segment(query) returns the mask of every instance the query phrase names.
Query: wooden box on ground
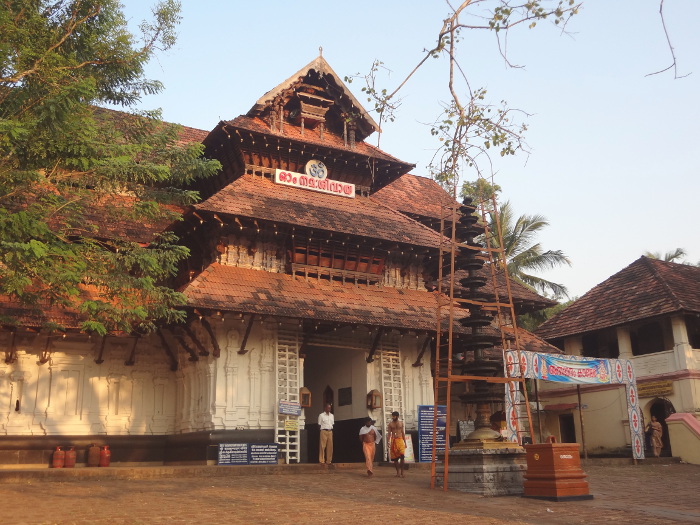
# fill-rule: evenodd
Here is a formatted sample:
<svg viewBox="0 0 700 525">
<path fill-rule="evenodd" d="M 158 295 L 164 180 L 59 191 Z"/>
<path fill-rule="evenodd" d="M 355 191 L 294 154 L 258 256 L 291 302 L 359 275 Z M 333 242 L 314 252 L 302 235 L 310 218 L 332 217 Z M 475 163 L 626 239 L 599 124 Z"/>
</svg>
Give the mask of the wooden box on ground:
<svg viewBox="0 0 700 525">
<path fill-rule="evenodd" d="M 588 481 L 584 480 L 587 476 L 581 468 L 579 452 L 579 445 L 575 443 L 544 443 L 525 446 L 527 468 L 525 473 L 524 496 L 528 497 L 558 501 L 589 499 L 594 498 L 589 493 Z"/>
</svg>

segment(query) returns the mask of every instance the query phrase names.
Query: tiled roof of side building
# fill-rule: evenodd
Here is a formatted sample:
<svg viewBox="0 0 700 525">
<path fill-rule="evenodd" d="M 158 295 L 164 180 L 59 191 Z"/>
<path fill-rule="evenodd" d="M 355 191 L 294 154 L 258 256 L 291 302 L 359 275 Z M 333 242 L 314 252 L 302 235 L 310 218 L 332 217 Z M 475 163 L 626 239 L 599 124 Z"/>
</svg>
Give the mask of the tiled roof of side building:
<svg viewBox="0 0 700 525">
<path fill-rule="evenodd" d="M 194 143 L 201 143 L 207 136 L 211 132 L 203 130 L 190 127 L 186 126 L 182 126 L 179 135 L 179 142 L 183 144 Z"/>
<path fill-rule="evenodd" d="M 692 266 L 661 261 L 643 256 L 592 289 L 564 310 L 538 327 L 535 333 L 546 340 L 581 334 L 658 316 L 682 312 L 700 312 L 700 268 Z"/>
<path fill-rule="evenodd" d="M 198 308 L 215 309 L 294 318 L 312 318 L 320 321 L 386 327 L 390 328 L 434 331 L 436 327 L 436 312 L 438 295 L 433 292 L 372 286 L 366 286 L 320 280 L 297 279 L 289 275 L 222 265 L 214 263 L 181 290 L 187 296 L 189 306 Z M 469 330 L 456 325 L 456 331 Z"/>
<path fill-rule="evenodd" d="M 319 134 L 307 129 L 303 135 L 300 127 L 289 125 L 284 127 L 284 132 L 282 133 L 272 131 L 267 123 L 258 118 L 253 118 L 245 116 L 239 116 L 234 119 L 224 123 L 233 127 L 268 135 L 331 148 L 346 151 L 349 149 L 342 137 L 336 135 L 330 132 L 326 132 L 323 139 L 320 138 Z M 415 165 L 401 160 L 385 152 L 380 149 L 365 142 L 357 141 L 353 152 L 372 158 L 374 158 L 404 165 L 407 171 L 413 168 Z"/>
<path fill-rule="evenodd" d="M 245 174 L 205 201 L 194 206 L 199 210 L 235 215 L 336 232 L 427 247 L 438 247 L 439 235 L 432 230 L 394 210 L 380 204 L 368 197 L 347 198 L 276 184 L 269 180 Z"/>
<path fill-rule="evenodd" d="M 409 174 L 405 174 L 374 193 L 372 198 L 403 213 L 419 215 L 439 220 L 444 213 L 444 206 L 448 206 L 455 202 L 449 194 L 433 179 Z"/>
</svg>

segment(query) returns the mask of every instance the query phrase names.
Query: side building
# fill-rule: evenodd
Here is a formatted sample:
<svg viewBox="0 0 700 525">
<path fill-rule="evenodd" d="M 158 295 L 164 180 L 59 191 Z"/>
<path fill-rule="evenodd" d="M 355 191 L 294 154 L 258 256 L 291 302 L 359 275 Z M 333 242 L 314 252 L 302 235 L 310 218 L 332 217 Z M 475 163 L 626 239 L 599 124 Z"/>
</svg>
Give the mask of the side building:
<svg viewBox="0 0 700 525">
<path fill-rule="evenodd" d="M 588 357 L 630 359 L 633 365 L 638 387 L 637 394 L 647 424 L 654 415 L 663 427 L 663 456 L 681 452 L 672 449 L 673 432 L 669 432 L 667 419 L 677 412 L 686 414 L 696 421 L 700 420 L 700 268 L 642 257 L 588 292 L 570 306 L 540 326 L 535 333 L 568 354 Z M 612 385 L 581 385 L 586 447 L 589 453 L 625 453 L 630 444 L 625 396 L 621 387 Z M 583 443 L 582 430 L 577 412 L 578 400 L 575 388 L 555 386 L 544 383 L 540 391 L 548 412 L 547 430 L 562 441 Z M 700 440 L 699 434 L 691 443 L 698 447 Z"/>
</svg>

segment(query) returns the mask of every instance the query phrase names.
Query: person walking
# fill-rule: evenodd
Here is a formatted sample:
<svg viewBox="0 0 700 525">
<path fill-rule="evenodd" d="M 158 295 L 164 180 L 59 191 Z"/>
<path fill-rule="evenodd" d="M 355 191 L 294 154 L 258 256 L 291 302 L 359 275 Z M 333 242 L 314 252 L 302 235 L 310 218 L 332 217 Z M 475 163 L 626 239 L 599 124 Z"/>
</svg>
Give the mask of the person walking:
<svg viewBox="0 0 700 525">
<path fill-rule="evenodd" d="M 327 403 L 325 406 L 324 411 L 318 416 L 318 423 L 320 427 L 319 446 L 319 463 L 331 465 L 332 462 L 333 450 L 333 438 L 334 416 L 331 412 L 331 405 Z"/>
<path fill-rule="evenodd" d="M 374 427 L 375 420 L 369 417 L 368 417 L 364 426 L 359 430 L 359 439 L 362 443 L 366 464 L 368 478 L 373 476 L 373 463 L 375 455 L 376 446 L 381 440 L 381 435 L 378 430 Z"/>
<path fill-rule="evenodd" d="M 661 424 L 657 420 L 656 416 L 651 415 L 651 421 L 647 427 L 647 431 L 650 435 L 650 441 L 653 451 L 654 457 L 659 457 L 663 446 L 662 435 L 663 437 L 663 428 Z"/>
<path fill-rule="evenodd" d="M 399 412 L 395 410 L 392 414 L 392 419 L 387 428 L 387 438 L 389 441 L 389 451 L 390 459 L 394 462 L 396 470 L 396 477 L 404 477 L 404 473 L 405 453 L 406 445 L 404 423 L 399 420 Z"/>
</svg>

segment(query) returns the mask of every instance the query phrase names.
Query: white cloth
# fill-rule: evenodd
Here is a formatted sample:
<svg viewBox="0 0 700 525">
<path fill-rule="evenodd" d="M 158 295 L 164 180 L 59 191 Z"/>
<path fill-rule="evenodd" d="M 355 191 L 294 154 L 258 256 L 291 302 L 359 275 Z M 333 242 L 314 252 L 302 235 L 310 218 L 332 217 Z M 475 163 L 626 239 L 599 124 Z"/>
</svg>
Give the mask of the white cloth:
<svg viewBox="0 0 700 525">
<path fill-rule="evenodd" d="M 334 415 L 331 413 L 322 412 L 318 418 L 318 423 L 321 430 L 333 430 L 334 422 Z"/>
<path fill-rule="evenodd" d="M 377 428 L 372 425 L 368 428 L 366 425 L 360 428 L 359 435 L 361 436 L 368 433 L 372 430 L 376 431 L 375 432 L 375 444 L 377 444 L 381 441 L 382 437 Z"/>
</svg>

